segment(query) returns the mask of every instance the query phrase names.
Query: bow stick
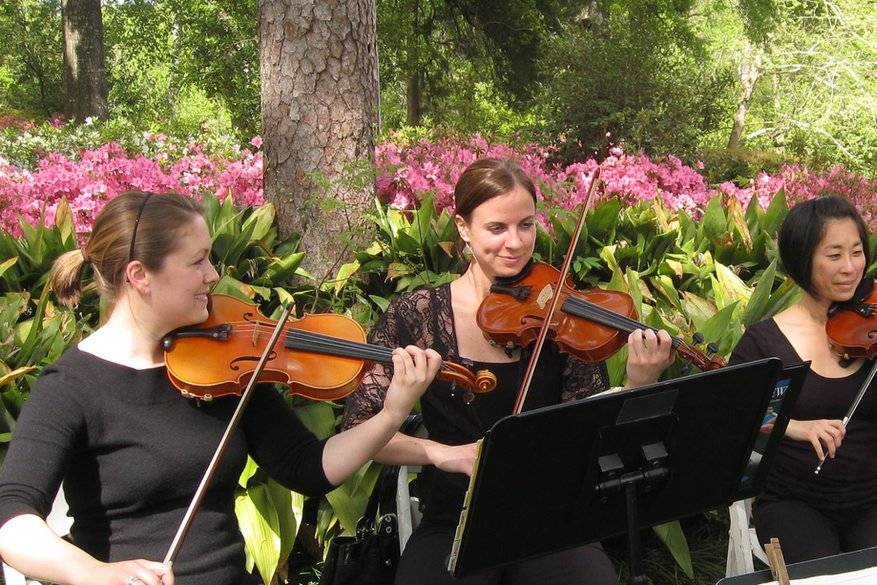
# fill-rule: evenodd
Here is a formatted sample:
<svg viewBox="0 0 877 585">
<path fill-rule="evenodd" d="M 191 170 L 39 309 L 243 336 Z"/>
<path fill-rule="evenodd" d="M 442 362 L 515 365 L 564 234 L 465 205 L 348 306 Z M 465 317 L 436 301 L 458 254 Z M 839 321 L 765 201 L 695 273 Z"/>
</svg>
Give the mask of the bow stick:
<svg viewBox="0 0 877 585">
<path fill-rule="evenodd" d="M 557 287 L 552 296 L 545 318 L 534 345 L 517 397 L 512 414 L 519 414 L 522 410 L 537 363 L 554 315 L 559 304 L 562 288 L 569 272 L 574 251 L 584 225 L 584 221 L 596 186 L 599 181 L 600 167 L 599 165 L 593 174 L 586 198 L 582 205 L 576 228 L 570 242 L 558 280 Z"/>
<path fill-rule="evenodd" d="M 849 421 L 852 417 L 860 403 L 864 395 L 877 373 L 877 359 L 875 359 L 867 378 L 857 394 L 854 400 L 843 419 L 842 424 L 845 430 Z M 827 455 L 824 454 L 814 472 L 817 476 L 819 474 L 823 465 L 826 460 Z"/>
<path fill-rule="evenodd" d="M 192 521 L 215 474 L 217 468 L 243 415 L 244 410 L 253 394 L 258 377 L 264 369 L 266 364 L 289 317 L 292 309 L 291 302 L 284 309 L 258 363 L 253 372 L 234 412 L 208 466 L 165 557 L 163 563 L 171 566 L 191 525 Z"/>
</svg>

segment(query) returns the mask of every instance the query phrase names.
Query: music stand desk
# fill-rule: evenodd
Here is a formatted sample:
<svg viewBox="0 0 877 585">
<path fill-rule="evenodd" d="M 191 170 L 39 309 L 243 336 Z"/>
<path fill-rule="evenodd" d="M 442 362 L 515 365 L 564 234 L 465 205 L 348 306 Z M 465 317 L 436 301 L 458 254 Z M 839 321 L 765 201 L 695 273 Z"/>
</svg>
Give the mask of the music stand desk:
<svg viewBox="0 0 877 585">
<path fill-rule="evenodd" d="M 777 358 L 769 358 L 667 381 L 624 392 L 612 393 L 504 417 L 485 436 L 467 496 L 448 568 L 457 577 L 518 560 L 578 546 L 728 504 L 734 500 L 782 364 Z"/>
<path fill-rule="evenodd" d="M 838 574 L 856 571 L 877 566 L 877 547 L 844 553 L 838 555 L 796 563 L 787 566 L 790 579 L 801 579 L 824 575 Z M 760 585 L 774 580 L 769 569 L 757 572 L 725 578 L 718 581 L 717 585 Z"/>
</svg>

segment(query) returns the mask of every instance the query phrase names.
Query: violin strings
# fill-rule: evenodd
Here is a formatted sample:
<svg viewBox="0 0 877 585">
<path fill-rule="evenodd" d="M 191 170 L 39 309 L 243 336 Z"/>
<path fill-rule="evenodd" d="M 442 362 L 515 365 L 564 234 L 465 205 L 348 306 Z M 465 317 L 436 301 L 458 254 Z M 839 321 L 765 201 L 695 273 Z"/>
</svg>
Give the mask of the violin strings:
<svg viewBox="0 0 877 585">
<path fill-rule="evenodd" d="M 624 332 L 629 333 L 636 329 L 647 329 L 657 332 L 657 329 L 630 318 L 585 300 L 574 297 L 569 297 L 564 305 L 569 304 L 571 308 L 581 311 L 579 316 L 590 319 L 598 323 L 612 327 Z M 685 343 L 679 338 L 671 336 L 671 342 L 674 349 Z"/>
<path fill-rule="evenodd" d="M 287 330 L 285 346 L 294 349 L 338 356 L 364 359 L 377 362 L 392 363 L 392 350 L 383 346 L 356 342 L 309 331 L 296 329 Z M 263 324 L 248 322 L 243 322 L 243 326 L 233 327 L 232 334 L 249 334 L 255 331 L 268 331 L 273 328 Z M 441 368 L 446 370 L 447 366 L 443 364 Z"/>
</svg>

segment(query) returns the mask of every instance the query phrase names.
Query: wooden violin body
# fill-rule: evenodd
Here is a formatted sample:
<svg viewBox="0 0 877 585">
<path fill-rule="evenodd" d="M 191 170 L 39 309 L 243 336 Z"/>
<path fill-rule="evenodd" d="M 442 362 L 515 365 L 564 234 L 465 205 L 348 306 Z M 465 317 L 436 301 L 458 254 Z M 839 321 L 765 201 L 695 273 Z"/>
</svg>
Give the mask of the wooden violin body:
<svg viewBox="0 0 877 585">
<path fill-rule="evenodd" d="M 877 354 L 877 289 L 874 285 L 873 279 L 868 278 L 863 280 L 851 300 L 843 303 L 838 303 L 830 309 L 829 318 L 826 324 L 826 332 L 832 349 L 837 355 L 846 360 L 853 360 L 862 358 L 873 359 Z"/>
<path fill-rule="evenodd" d="M 165 351 L 165 360 L 170 380 L 185 395 L 207 400 L 226 395 L 239 395 L 251 377 L 268 343 L 276 323 L 262 314 L 256 305 L 247 303 L 230 296 L 212 295 L 208 320 L 196 326 L 179 329 L 166 336 L 162 343 Z M 366 334 L 357 321 L 341 315 L 328 313 L 307 315 L 287 323 L 277 344 L 270 352 L 264 370 L 258 375 L 258 381 L 286 385 L 291 393 L 318 400 L 338 400 L 353 391 L 372 362 L 392 363 L 392 349 L 365 343 Z M 496 377 L 486 370 L 474 374 L 459 364 L 444 361 L 438 377 L 461 385 L 475 393 L 490 391 L 496 386 Z"/>
<path fill-rule="evenodd" d="M 554 340 L 560 350 L 590 362 L 603 361 L 620 349 L 627 341 L 627 335 L 636 329 L 654 329 L 638 321 L 632 298 L 624 292 L 598 289 L 579 292 L 568 278 L 560 291 L 559 310 L 554 313 L 547 335 Z M 534 340 L 545 322 L 546 308 L 555 292 L 559 271 L 548 264 L 534 263 L 517 277 L 495 283 L 477 311 L 477 324 L 489 339 L 506 347 L 526 346 Z M 726 365 L 720 358 L 706 355 L 674 336 L 671 343 L 681 356 L 703 370 L 715 369 Z"/>
</svg>

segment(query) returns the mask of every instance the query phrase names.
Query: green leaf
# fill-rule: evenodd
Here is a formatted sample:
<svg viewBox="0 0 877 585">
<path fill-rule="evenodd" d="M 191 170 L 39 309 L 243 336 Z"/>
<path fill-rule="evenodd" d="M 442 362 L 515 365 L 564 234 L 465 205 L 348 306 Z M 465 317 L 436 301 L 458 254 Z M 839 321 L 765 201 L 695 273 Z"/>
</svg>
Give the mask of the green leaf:
<svg viewBox="0 0 877 585">
<path fill-rule="evenodd" d="M 347 284 L 351 276 L 352 276 L 359 270 L 360 266 L 358 261 L 354 260 L 353 262 L 342 264 L 337 273 L 334 285 L 334 292 L 337 296 L 340 292 Z"/>
<path fill-rule="evenodd" d="M 320 439 L 324 439 L 334 434 L 336 417 L 335 412 L 330 404 L 322 401 L 309 401 L 304 404 L 295 408 L 295 413 L 305 426 L 315 435 Z"/>
<path fill-rule="evenodd" d="M 12 257 L 0 263 L 0 278 L 4 275 L 8 269 L 15 265 L 18 261 L 18 257 Z"/>
<path fill-rule="evenodd" d="M 369 496 L 378 476 L 380 465 L 375 463 L 368 463 L 344 483 L 327 494 L 326 498 L 329 502 L 345 533 L 350 534 L 355 534 L 356 523 L 364 511 Z"/>
<path fill-rule="evenodd" d="M 721 196 L 714 196 L 708 203 L 707 207 L 702 219 L 701 224 L 704 234 L 708 239 L 714 243 L 720 242 L 727 234 L 727 221 L 722 204 Z"/>
<path fill-rule="evenodd" d="M 251 226 L 250 232 L 251 234 L 250 239 L 255 240 L 262 240 L 267 236 L 274 224 L 275 216 L 275 209 L 273 203 L 268 202 L 256 208 L 253 212 L 243 223 L 244 230 Z"/>
<path fill-rule="evenodd" d="M 694 574 L 689 546 L 680 524 L 677 520 L 668 523 L 657 525 L 653 527 L 654 532 L 665 545 L 680 567 L 689 579 L 694 579 Z"/>
<path fill-rule="evenodd" d="M 256 484 L 235 498 L 235 510 L 241 532 L 244 538 L 247 553 L 253 560 L 262 578 L 264 583 L 271 583 L 280 561 L 280 523 L 277 512 L 272 502 L 265 484 Z"/>
<path fill-rule="evenodd" d="M 775 195 L 768 206 L 762 219 L 762 229 L 774 238 L 778 232 L 779 228 L 789 211 L 784 189 L 780 189 Z"/>
<path fill-rule="evenodd" d="M 748 326 L 765 318 L 765 311 L 768 305 L 775 277 L 777 262 L 775 258 L 761 274 L 745 308 L 742 317 L 743 325 Z"/>
</svg>

